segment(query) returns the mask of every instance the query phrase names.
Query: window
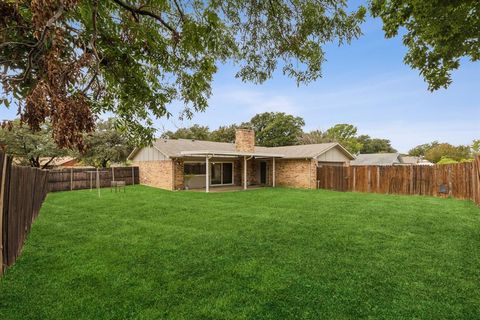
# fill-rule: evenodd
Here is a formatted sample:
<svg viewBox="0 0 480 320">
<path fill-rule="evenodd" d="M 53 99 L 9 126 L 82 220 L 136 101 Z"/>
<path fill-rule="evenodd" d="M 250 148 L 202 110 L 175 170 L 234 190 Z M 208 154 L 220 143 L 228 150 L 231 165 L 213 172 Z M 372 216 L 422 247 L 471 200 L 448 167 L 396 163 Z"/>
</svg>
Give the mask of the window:
<svg viewBox="0 0 480 320">
<path fill-rule="evenodd" d="M 205 163 L 184 163 L 184 174 L 187 175 L 205 175 L 206 173 L 206 167 Z"/>
<path fill-rule="evenodd" d="M 232 184 L 233 182 L 233 163 L 229 162 L 213 162 L 211 165 L 210 178 L 211 176 L 210 183 L 213 185 L 219 185 Z"/>
</svg>

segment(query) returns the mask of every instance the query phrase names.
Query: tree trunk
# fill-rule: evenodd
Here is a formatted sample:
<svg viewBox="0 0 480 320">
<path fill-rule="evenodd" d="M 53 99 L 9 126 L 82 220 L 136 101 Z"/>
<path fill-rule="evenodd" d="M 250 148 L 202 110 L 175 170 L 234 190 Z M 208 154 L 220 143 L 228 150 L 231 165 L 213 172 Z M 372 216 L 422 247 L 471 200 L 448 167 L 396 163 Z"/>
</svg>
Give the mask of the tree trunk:
<svg viewBox="0 0 480 320">
<path fill-rule="evenodd" d="M 101 166 L 102 168 L 106 168 L 108 163 L 109 159 L 102 159 L 101 162 Z"/>
<path fill-rule="evenodd" d="M 36 168 L 40 167 L 40 164 L 39 157 L 31 157 L 29 160 L 30 164 L 32 167 L 36 167 Z"/>
</svg>

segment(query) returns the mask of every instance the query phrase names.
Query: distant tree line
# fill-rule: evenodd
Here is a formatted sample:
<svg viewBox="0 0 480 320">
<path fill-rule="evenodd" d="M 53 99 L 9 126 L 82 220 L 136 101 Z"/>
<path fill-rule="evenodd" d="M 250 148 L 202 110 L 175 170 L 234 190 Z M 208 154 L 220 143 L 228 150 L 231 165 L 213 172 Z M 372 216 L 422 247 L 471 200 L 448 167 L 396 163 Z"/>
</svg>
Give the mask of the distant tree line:
<svg viewBox="0 0 480 320">
<path fill-rule="evenodd" d="M 293 145 L 338 142 L 353 154 L 364 153 L 388 153 L 397 152 L 391 145 L 390 140 L 381 138 L 373 138 L 368 135 L 359 135 L 357 127 L 351 124 L 337 124 L 325 130 L 313 130 L 306 133 L 303 129 L 305 122 L 303 118 L 280 112 L 266 112 L 255 115 L 247 122 L 222 126 L 214 130 L 210 130 L 208 126 L 203 126 L 196 124 L 187 128 L 180 128 L 175 131 L 167 131 L 162 134 L 161 138 L 178 139 L 191 139 L 233 143 L 235 139 L 235 132 L 237 128 L 250 128 L 256 131 L 256 145 L 270 147 Z M 124 131 L 118 117 L 103 121 L 97 121 L 95 131 L 84 136 L 85 147 L 83 151 L 62 149 L 57 146 L 52 136 L 52 127 L 48 122 L 42 125 L 40 131 L 33 133 L 27 126 L 21 125 L 20 121 L 13 121 L 8 128 L 0 128 L 0 146 L 15 157 L 18 164 L 47 168 L 55 158 L 67 156 L 76 157 L 82 164 L 98 167 L 107 167 L 115 163 L 124 163 L 136 144 L 135 140 Z M 446 143 L 441 143 L 436 141 L 417 146 L 409 151 L 409 155 L 421 157 L 436 163 L 451 163 L 469 161 L 476 154 L 480 154 L 480 140 L 474 140 L 471 146 L 462 145 L 456 146 Z"/>
<path fill-rule="evenodd" d="M 389 153 L 398 152 L 392 147 L 390 139 L 380 138 L 373 138 L 368 135 L 359 135 L 357 127 L 351 124 L 337 124 L 325 130 L 313 130 L 306 133 L 303 129 L 305 122 L 303 118 L 280 112 L 266 112 L 255 115 L 250 121 L 232 125 L 222 126 L 215 130 L 210 130 L 208 126 L 194 125 L 187 128 L 180 128 L 175 131 L 167 131 L 162 134 L 162 138 L 207 140 L 221 142 L 235 142 L 235 129 L 240 128 L 253 128 L 256 133 L 256 145 L 270 147 L 292 145 L 338 142 L 353 154 Z M 420 157 L 435 163 L 445 164 L 472 160 L 475 154 L 480 154 L 480 139 L 473 141 L 471 146 L 463 145 L 455 146 L 448 143 L 441 143 L 437 141 L 417 146 L 409 151 L 409 155 Z"/>
<path fill-rule="evenodd" d="M 451 144 L 447 143 L 441 143 L 437 141 L 429 143 L 419 145 L 413 148 L 409 151 L 409 155 L 415 156 L 422 157 L 432 162 L 439 164 L 446 164 L 470 161 L 472 160 L 474 156 L 480 154 L 480 139 L 472 141 L 472 145 L 461 145 L 455 146 Z"/>
<path fill-rule="evenodd" d="M 343 145 L 346 149 L 353 153 L 366 153 L 397 152 L 392 146 L 390 140 L 386 139 L 373 138 L 368 135 L 358 135 L 356 126 L 349 124 L 337 124 L 325 131 L 315 130 L 308 132 L 304 132 L 303 128 L 305 124 L 304 118 L 298 117 L 281 112 L 264 112 L 256 115 L 246 122 L 224 126 L 220 126 L 218 129 L 211 131 L 208 126 L 201 126 L 196 124 L 187 128 L 180 128 L 175 131 L 167 131 L 161 135 L 164 138 L 177 139 L 188 139 L 207 140 L 221 142 L 235 142 L 235 130 L 238 128 L 251 128 L 255 130 L 256 136 L 256 144 L 260 146 L 271 147 L 304 144 L 312 144 L 334 142 L 338 142 Z"/>
<path fill-rule="evenodd" d="M 114 163 L 121 163 L 126 162 L 127 157 L 134 147 L 132 140 L 125 133 L 121 131 L 116 123 L 117 119 L 109 119 L 105 121 L 97 121 L 96 126 L 96 130 L 90 133 L 86 134 L 84 138 L 85 146 L 84 150 L 81 152 L 76 149 L 71 149 L 59 148 L 55 142 L 52 135 L 52 125 L 48 122 L 44 123 L 37 132 L 33 132 L 28 126 L 21 124 L 19 120 L 12 121 L 8 127 L 4 127 L 0 129 L 0 145 L 4 151 L 14 156 L 15 160 L 17 164 L 41 168 L 47 168 L 56 158 L 68 156 L 76 158 L 84 165 L 99 167 L 107 167 Z"/>
</svg>

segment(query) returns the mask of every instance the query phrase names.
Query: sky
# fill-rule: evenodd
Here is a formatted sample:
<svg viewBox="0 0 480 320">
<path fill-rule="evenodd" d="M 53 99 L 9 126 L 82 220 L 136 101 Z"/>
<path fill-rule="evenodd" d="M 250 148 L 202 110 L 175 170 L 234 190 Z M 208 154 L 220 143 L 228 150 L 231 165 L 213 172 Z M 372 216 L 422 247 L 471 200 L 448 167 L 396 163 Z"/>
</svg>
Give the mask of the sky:
<svg viewBox="0 0 480 320">
<path fill-rule="evenodd" d="M 306 124 L 303 130 L 308 131 L 317 129 L 324 130 L 338 123 L 349 123 L 357 126 L 359 134 L 367 134 L 373 137 L 389 139 L 398 151 L 405 152 L 417 145 L 437 140 L 454 144 L 471 144 L 473 139 L 480 139 L 480 63 L 464 61 L 459 69 L 453 73 L 453 82 L 448 89 L 443 89 L 433 92 L 427 91 L 427 85 L 417 71 L 404 64 L 403 60 L 406 50 L 400 37 L 389 39 L 384 38 L 381 21 L 368 17 L 362 28 L 364 35 L 350 44 L 339 47 L 333 43 L 326 46 L 326 60 L 323 65 L 323 77 L 312 83 L 298 87 L 293 79 L 284 76 L 279 72 L 270 80 L 260 85 L 245 83 L 235 77 L 237 68 L 231 64 L 221 65 L 213 83 L 213 94 L 209 101 L 209 106 L 205 112 L 195 114 L 192 120 L 180 121 L 177 117 L 154 120 L 159 135 L 164 131 L 197 124 L 209 126 L 213 130 L 219 126 L 248 121 L 254 115 L 262 112 L 279 111 L 302 117 Z M 0 119 L 11 119 L 15 117 L 15 110 L 8 110 L 1 106 Z M 183 106 L 175 103 L 169 107 L 174 115 L 179 113 Z"/>
</svg>

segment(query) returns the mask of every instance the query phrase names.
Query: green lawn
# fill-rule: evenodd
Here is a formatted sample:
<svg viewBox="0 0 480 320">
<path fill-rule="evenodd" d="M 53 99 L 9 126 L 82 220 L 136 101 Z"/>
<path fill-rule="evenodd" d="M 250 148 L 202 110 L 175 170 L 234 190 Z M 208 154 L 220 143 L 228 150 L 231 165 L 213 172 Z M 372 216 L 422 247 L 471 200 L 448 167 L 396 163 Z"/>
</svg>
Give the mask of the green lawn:
<svg viewBox="0 0 480 320">
<path fill-rule="evenodd" d="M 0 282 L 0 319 L 349 319 L 480 319 L 480 210 L 470 202 L 436 198 L 345 193 L 316 190 L 264 189 L 242 192 L 218 193 L 171 192 L 138 186 L 127 188 L 127 193 L 113 193 L 104 189 L 100 199 L 90 190 L 49 194 L 39 217 L 33 227 L 21 257 Z"/>
</svg>

